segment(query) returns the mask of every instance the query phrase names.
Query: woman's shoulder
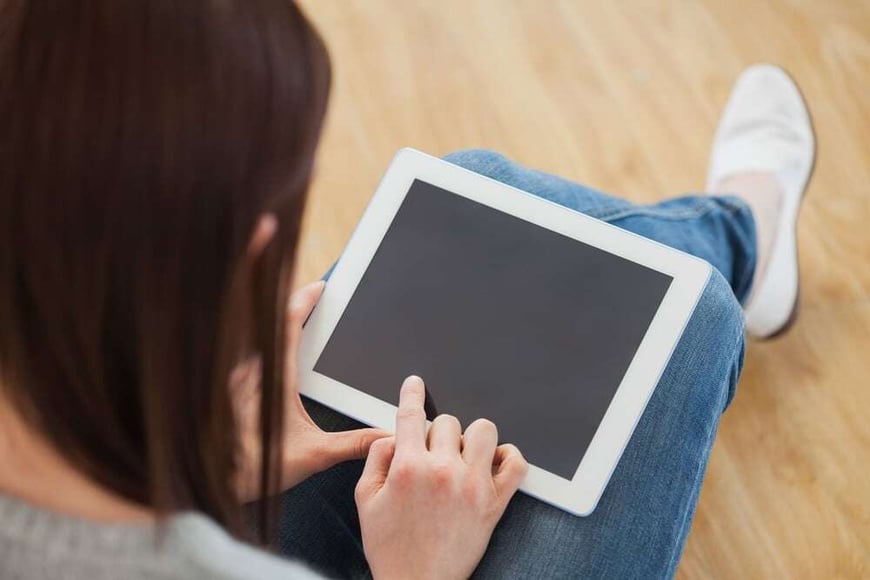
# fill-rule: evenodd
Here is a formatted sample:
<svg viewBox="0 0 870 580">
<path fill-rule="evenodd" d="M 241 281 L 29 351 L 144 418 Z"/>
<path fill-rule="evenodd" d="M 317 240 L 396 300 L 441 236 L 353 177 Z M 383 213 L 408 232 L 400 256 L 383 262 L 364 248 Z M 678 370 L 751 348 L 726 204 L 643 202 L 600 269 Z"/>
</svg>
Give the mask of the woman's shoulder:
<svg viewBox="0 0 870 580">
<path fill-rule="evenodd" d="M 186 513 L 172 517 L 167 523 L 166 544 L 171 546 L 171 559 L 179 564 L 183 562 L 195 577 L 202 577 L 238 580 L 252 578 L 268 580 L 274 578 L 323 578 L 300 562 L 284 559 L 232 538 L 212 520 L 200 514 Z"/>
<path fill-rule="evenodd" d="M 159 579 L 196 578 L 223 580 L 290 578 L 321 578 L 299 562 L 282 559 L 234 539 L 213 521 L 203 515 L 191 512 L 173 516 L 158 524 L 104 524 L 67 516 L 39 508 L 12 497 L 0 494 L 0 577 L 93 579 L 116 578 L 155 578 Z"/>
</svg>

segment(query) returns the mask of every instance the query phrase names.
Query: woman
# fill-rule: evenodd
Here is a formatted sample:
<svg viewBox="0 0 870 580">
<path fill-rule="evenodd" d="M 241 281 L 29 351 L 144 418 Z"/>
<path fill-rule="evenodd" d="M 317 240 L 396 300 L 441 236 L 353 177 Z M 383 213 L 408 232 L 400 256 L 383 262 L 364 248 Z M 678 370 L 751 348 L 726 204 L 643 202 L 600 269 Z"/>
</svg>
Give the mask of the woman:
<svg viewBox="0 0 870 580">
<path fill-rule="evenodd" d="M 0 577 L 248 578 L 315 577 L 311 567 L 249 547 L 251 525 L 242 504 L 257 500 L 258 542 L 267 545 L 279 515 L 279 549 L 328 574 L 375 577 L 560 576 L 660 576 L 672 574 L 678 562 L 720 414 L 733 395 L 743 359 L 743 315 L 739 301 L 748 298 L 747 325 L 761 336 L 782 331 L 794 310 L 797 288 L 793 226 L 813 157 L 812 134 L 802 101 L 789 79 L 772 66 L 749 69 L 736 89 L 715 146 L 709 190 L 737 192 L 738 197 L 694 196 L 641 207 L 516 165 L 493 153 L 465 151 L 451 161 L 705 258 L 717 269 L 595 513 L 579 519 L 515 492 L 528 467 L 517 448 L 497 444 L 497 427 L 482 419 L 462 429 L 454 417 L 439 416 L 426 433 L 422 380 L 412 376 L 402 386 L 396 436 L 369 429 L 313 403 L 304 408 L 294 382 L 293 361 L 301 325 L 316 302 L 323 283 L 314 283 L 288 297 L 304 203 L 329 86 L 328 59 L 321 41 L 294 5 L 286 0 L 0 1 L 0 6 L 0 402 Z"/>
</svg>

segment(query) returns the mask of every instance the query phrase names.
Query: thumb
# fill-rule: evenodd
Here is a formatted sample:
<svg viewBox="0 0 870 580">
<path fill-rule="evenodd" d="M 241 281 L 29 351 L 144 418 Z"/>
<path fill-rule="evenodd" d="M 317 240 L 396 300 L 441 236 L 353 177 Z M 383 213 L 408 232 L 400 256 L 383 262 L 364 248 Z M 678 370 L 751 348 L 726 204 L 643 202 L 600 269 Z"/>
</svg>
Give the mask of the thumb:
<svg viewBox="0 0 870 580">
<path fill-rule="evenodd" d="M 317 304 L 326 285 L 322 280 L 307 285 L 292 293 L 289 300 L 287 320 L 286 324 L 287 332 L 287 344 L 289 348 L 289 360 L 288 369 L 293 369 L 291 377 L 295 377 L 295 368 L 303 327 Z"/>
<path fill-rule="evenodd" d="M 346 461 L 353 460 L 365 459 L 369 453 L 369 449 L 375 441 L 386 437 L 390 434 L 379 429 L 369 428 L 364 428 L 339 432 L 324 432 L 323 460 L 327 463 L 327 467 Z"/>
<path fill-rule="evenodd" d="M 365 466 L 357 485 L 355 495 L 358 504 L 371 496 L 384 486 L 395 451 L 395 437 L 387 437 L 374 442 L 371 446 Z"/>
<path fill-rule="evenodd" d="M 305 286 L 292 293 L 290 297 L 289 312 L 289 323 L 291 332 L 300 332 L 304 324 L 317 304 L 325 288 L 325 283 L 322 281 L 316 281 Z"/>
</svg>

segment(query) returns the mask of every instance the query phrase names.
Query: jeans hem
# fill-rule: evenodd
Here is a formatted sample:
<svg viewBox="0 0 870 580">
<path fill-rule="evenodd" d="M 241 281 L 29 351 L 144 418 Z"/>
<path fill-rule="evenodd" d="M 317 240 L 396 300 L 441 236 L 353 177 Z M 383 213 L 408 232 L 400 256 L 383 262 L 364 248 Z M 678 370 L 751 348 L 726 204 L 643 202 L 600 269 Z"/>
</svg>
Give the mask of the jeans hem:
<svg viewBox="0 0 870 580">
<path fill-rule="evenodd" d="M 730 214 L 735 214 L 749 210 L 748 206 L 738 198 L 730 196 L 726 197 L 711 197 L 701 199 L 690 205 L 674 209 L 651 206 L 615 207 L 611 205 L 588 209 L 582 212 L 586 214 L 606 222 L 610 222 L 628 218 L 641 216 L 667 220 L 680 221 L 690 219 L 696 219 L 706 216 L 716 209 L 720 209 Z"/>
</svg>

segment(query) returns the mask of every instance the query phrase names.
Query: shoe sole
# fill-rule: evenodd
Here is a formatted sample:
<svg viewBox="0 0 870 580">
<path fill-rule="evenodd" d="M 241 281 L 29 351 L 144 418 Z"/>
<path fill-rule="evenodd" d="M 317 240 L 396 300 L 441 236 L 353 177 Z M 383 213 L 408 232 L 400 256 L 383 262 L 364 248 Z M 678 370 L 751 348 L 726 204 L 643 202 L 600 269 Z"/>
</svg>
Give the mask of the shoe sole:
<svg viewBox="0 0 870 580">
<path fill-rule="evenodd" d="M 779 67 L 793 83 L 799 94 L 806 110 L 814 146 L 813 155 L 809 172 L 807 176 L 806 183 L 792 228 L 795 242 L 798 286 L 794 306 L 788 318 L 783 325 L 771 334 L 755 338 L 759 340 L 772 340 L 780 337 L 791 329 L 797 321 L 799 314 L 801 298 L 800 266 L 797 226 L 807 192 L 815 170 L 817 158 L 817 137 L 812 113 L 809 108 L 808 103 L 799 85 L 791 73 L 783 67 Z"/>
</svg>

